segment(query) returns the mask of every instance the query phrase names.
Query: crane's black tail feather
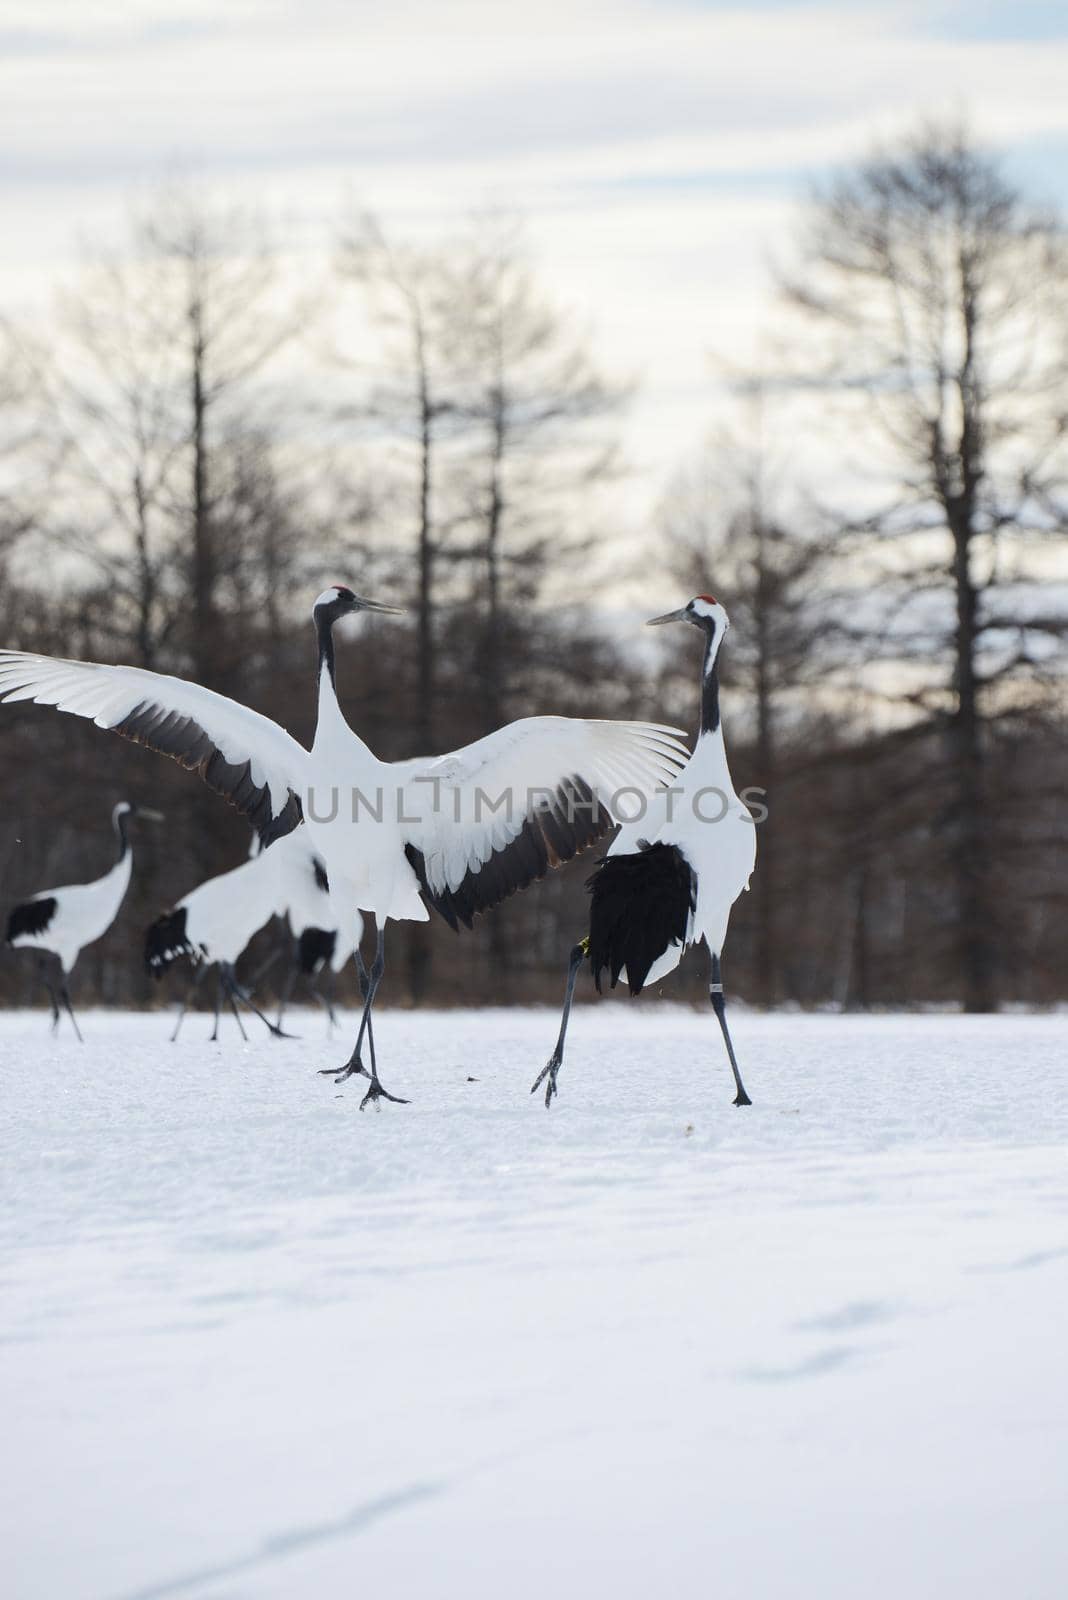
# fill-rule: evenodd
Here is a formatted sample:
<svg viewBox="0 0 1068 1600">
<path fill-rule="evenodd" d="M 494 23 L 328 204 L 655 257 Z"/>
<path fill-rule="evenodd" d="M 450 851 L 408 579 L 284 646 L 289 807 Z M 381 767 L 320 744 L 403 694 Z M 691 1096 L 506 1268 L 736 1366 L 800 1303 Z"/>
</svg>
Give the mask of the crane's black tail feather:
<svg viewBox="0 0 1068 1600">
<path fill-rule="evenodd" d="M 300 972 L 306 976 L 314 976 L 333 958 L 337 936 L 336 932 L 310 927 L 301 933 L 298 943 L 298 959 Z"/>
<path fill-rule="evenodd" d="M 146 931 L 144 945 L 144 957 L 146 965 L 158 980 L 174 962 L 184 956 L 196 961 L 201 954 L 189 940 L 186 928 L 186 908 L 182 907 L 158 917 Z"/>
<path fill-rule="evenodd" d="M 48 896 L 33 899 L 15 906 L 9 914 L 6 932 L 6 942 L 11 945 L 18 938 L 24 936 L 35 936 L 47 931 L 56 909 L 57 903 L 55 897 Z"/>
<path fill-rule="evenodd" d="M 591 895 L 589 963 L 599 992 L 603 973 L 607 971 L 613 989 L 625 968 L 631 995 L 640 995 L 651 967 L 672 944 L 685 942 L 696 901 L 696 879 L 689 863 L 675 845 L 656 843 L 643 845 L 637 852 L 604 857 L 586 884 Z"/>
</svg>

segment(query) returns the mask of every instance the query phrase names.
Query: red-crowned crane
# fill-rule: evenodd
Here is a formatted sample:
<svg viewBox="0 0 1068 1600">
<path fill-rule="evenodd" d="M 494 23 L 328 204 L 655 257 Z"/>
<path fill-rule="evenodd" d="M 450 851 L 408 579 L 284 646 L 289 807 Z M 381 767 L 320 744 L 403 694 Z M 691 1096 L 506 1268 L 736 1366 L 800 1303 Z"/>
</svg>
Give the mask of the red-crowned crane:
<svg viewBox="0 0 1068 1600">
<path fill-rule="evenodd" d="M 732 905 L 749 883 L 756 861 L 756 828 L 752 814 L 734 792 L 727 761 L 719 708 L 718 655 L 730 622 L 724 609 L 711 595 L 699 595 L 679 610 L 651 619 L 649 626 L 683 621 L 704 633 L 700 729 L 692 756 L 671 786 L 657 795 L 642 816 L 624 825 L 588 881 L 590 900 L 589 934 L 571 952 L 561 1025 L 555 1049 L 531 1088 L 532 1094 L 545 1082 L 545 1105 L 549 1107 L 555 1094 L 578 970 L 587 958 L 599 993 L 605 973 L 613 989 L 622 976 L 634 996 L 675 968 L 687 948 L 704 940 L 711 955 L 710 998 L 722 1031 L 736 1086 L 735 1106 L 751 1105 L 742 1081 L 726 1019 L 720 960 Z"/>
<path fill-rule="evenodd" d="M 380 761 L 346 721 L 336 693 L 333 628 L 343 616 L 397 611 L 337 585 L 320 594 L 312 610 L 318 645 L 318 721 L 310 752 L 272 720 L 200 685 L 137 668 L 67 661 L 17 652 L 0 652 L 0 698 L 50 704 L 170 755 L 199 774 L 250 817 L 266 842 L 294 828 L 302 817 L 326 867 L 338 919 L 353 928 L 361 910 L 375 920 L 377 944 L 355 1046 L 347 1062 L 330 1073 L 340 1080 L 358 1072 L 371 1080 L 360 1107 L 394 1097 L 382 1088 L 372 1052 L 370 1071 L 362 1064 L 361 1049 L 384 968 L 384 925 L 390 919 L 427 920 L 430 905 L 455 927 L 518 891 L 612 830 L 614 798 L 624 789 L 649 793 L 673 778 L 688 756 L 672 729 L 641 723 L 546 717 L 526 717 L 450 754 L 392 763 Z"/>
<path fill-rule="evenodd" d="M 42 891 L 11 909 L 7 922 L 6 943 L 13 948 L 33 948 L 39 951 L 38 969 L 50 996 L 53 1033 L 58 1029 L 61 1003 L 68 1014 L 78 1040 L 82 1039 L 72 1008 L 67 982 L 83 948 L 101 938 L 113 924 L 129 886 L 132 870 L 132 851 L 128 833 L 129 823 L 136 815 L 151 820 L 162 820 L 160 813 L 121 802 L 113 808 L 112 823 L 119 855 L 109 872 L 93 882 Z"/>
<path fill-rule="evenodd" d="M 214 1024 L 210 1040 L 217 1041 L 222 1003 L 228 1002 L 243 1038 L 247 1038 L 238 1007 L 239 1002 L 255 1013 L 275 1037 L 285 1037 L 280 1027 L 266 1018 L 236 977 L 236 964 L 252 939 L 279 911 L 279 878 L 267 851 L 197 886 L 147 928 L 144 941 L 144 961 L 155 978 L 160 980 L 174 963 L 187 958 L 197 971 L 181 1004 L 171 1040 L 176 1041 L 190 1000 L 208 971 L 214 968 L 217 973 Z"/>
<path fill-rule="evenodd" d="M 217 969 L 215 1017 L 211 1041 L 217 1041 L 221 1003 L 228 1002 L 244 1037 L 238 1004 L 244 1005 L 264 1022 L 274 1037 L 282 1037 L 282 1007 L 275 1023 L 271 1024 L 236 977 L 236 964 L 254 936 L 275 917 L 288 917 L 296 935 L 286 948 L 294 967 L 287 976 L 285 999 L 299 973 L 314 975 L 336 954 L 337 935 L 329 929 L 332 913 L 325 869 L 302 825 L 264 849 L 255 835 L 248 861 L 199 885 L 147 929 L 144 948 L 146 964 L 158 980 L 178 959 L 189 959 L 197 970 L 180 1008 L 171 1042 L 177 1039 L 188 1004 L 208 971 Z M 341 945 L 339 968 L 354 954 L 352 939 Z M 312 992 L 332 1017 L 332 1009 L 311 983 Z M 357 962 L 367 978 L 357 951 L 362 924 L 355 929 Z M 254 986 L 278 953 L 259 969 Z"/>
</svg>

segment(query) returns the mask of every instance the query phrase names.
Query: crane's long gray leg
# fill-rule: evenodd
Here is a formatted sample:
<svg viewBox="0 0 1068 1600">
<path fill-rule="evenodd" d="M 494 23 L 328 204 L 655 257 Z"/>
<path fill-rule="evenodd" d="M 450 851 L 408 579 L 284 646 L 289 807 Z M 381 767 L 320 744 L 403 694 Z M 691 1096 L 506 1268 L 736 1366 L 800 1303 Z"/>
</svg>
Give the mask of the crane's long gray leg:
<svg viewBox="0 0 1068 1600">
<path fill-rule="evenodd" d="M 557 1074 L 562 1065 L 565 1040 L 579 968 L 588 951 L 588 940 L 584 939 L 574 946 L 570 954 L 565 997 L 558 1038 L 552 1055 L 532 1086 L 530 1092 L 534 1094 L 546 1078 L 545 1103 L 547 1110 L 557 1092 Z"/>
<path fill-rule="evenodd" d="M 271 952 L 253 973 L 248 986 L 253 993 L 261 981 L 282 956 L 285 946 L 281 945 Z"/>
<path fill-rule="evenodd" d="M 305 980 L 305 985 L 314 1002 L 326 1011 L 330 1030 L 332 1032 L 337 1023 L 336 1015 L 330 996 L 320 988 L 315 979 L 314 975 L 308 975 Z"/>
<path fill-rule="evenodd" d="M 361 997 L 366 1001 L 371 982 L 370 974 L 358 947 L 355 952 Z M 369 1052 L 372 1060 L 372 1066 L 375 1066 L 375 1049 L 373 1035 L 373 1018 L 368 1013 L 367 1026 L 367 1035 Z"/>
<path fill-rule="evenodd" d="M 52 1016 L 51 1031 L 54 1036 L 57 1032 L 60 1021 L 60 1012 L 57 993 L 49 974 L 50 968 L 49 957 L 43 954 L 38 957 L 37 963 L 38 973 L 48 992 L 50 1001 Z"/>
<path fill-rule="evenodd" d="M 357 968 L 360 991 L 364 1002 L 364 1013 L 366 1017 L 368 1046 L 373 1068 L 375 1067 L 375 1050 L 373 1036 L 373 1022 L 367 1006 L 368 997 L 371 989 L 371 976 L 363 959 L 361 951 L 357 945 L 354 951 L 354 958 Z M 339 1082 L 353 1075 L 362 1075 L 370 1079 L 374 1076 L 362 1064 L 359 1040 L 351 1059 L 340 1068 L 320 1070 L 320 1075 L 332 1076 Z"/>
<path fill-rule="evenodd" d="M 216 971 L 216 990 L 213 1032 L 210 1037 L 210 1042 L 217 1042 L 221 1007 L 224 989 L 221 968 L 217 966 Z"/>
<path fill-rule="evenodd" d="M 243 1040 L 247 1043 L 247 1034 L 237 1007 L 233 969 L 228 963 L 220 963 L 219 971 L 225 994 L 228 1000 L 234 1017 L 237 1023 Z"/>
<path fill-rule="evenodd" d="M 243 1038 L 247 1038 L 238 1010 L 238 1001 L 264 1024 L 273 1037 L 288 1039 L 296 1037 L 286 1033 L 278 1026 L 270 1021 L 254 1003 L 248 993 L 237 981 L 233 966 L 229 964 L 223 964 L 220 969 L 224 974 L 224 982 L 232 1010 L 239 1023 Z"/>
<path fill-rule="evenodd" d="M 733 1103 L 737 1106 L 745 1106 L 753 1104 L 742 1082 L 726 1019 L 725 1004 L 719 955 L 713 954 L 710 988 L 710 999 L 719 1021 L 732 1069 L 737 1093 Z"/>
<path fill-rule="evenodd" d="M 401 1104 L 409 1102 L 386 1091 L 379 1080 L 370 1026 L 371 1011 L 384 970 L 384 929 L 376 921 L 377 935 L 376 953 L 368 975 L 368 989 L 356 1045 L 348 1063 L 334 1073 L 336 1081 L 340 1082 L 350 1075 L 361 1073 L 370 1077 L 370 1087 L 360 1103 L 361 1112 L 370 1103 L 374 1103 L 377 1110 L 382 1099 Z M 371 1058 L 371 1070 L 368 1075 L 359 1059 L 365 1031 L 368 1035 L 368 1041 Z"/>
<path fill-rule="evenodd" d="M 313 981 L 311 985 L 312 991 L 318 998 L 326 1009 L 331 1034 L 337 1026 L 337 1015 L 334 1003 L 335 987 L 331 976 L 328 989 Z M 369 1022 L 369 1043 L 373 1043 L 373 1036 L 371 1032 Z"/>
<path fill-rule="evenodd" d="M 299 940 L 293 939 L 290 945 L 290 958 L 289 963 L 280 993 L 278 1009 L 276 1017 L 276 1025 L 281 1028 L 286 1007 L 289 1003 L 299 970 Z"/>
<path fill-rule="evenodd" d="M 62 1003 L 68 1014 L 78 1041 L 84 1043 L 73 1011 L 66 977 L 64 973 L 59 992 Z"/>
<path fill-rule="evenodd" d="M 209 970 L 207 964 L 201 964 L 197 968 L 182 1000 L 178 1012 L 174 1030 L 171 1037 L 171 1043 L 176 1042 L 179 1032 L 190 1002 L 207 972 Z"/>
</svg>

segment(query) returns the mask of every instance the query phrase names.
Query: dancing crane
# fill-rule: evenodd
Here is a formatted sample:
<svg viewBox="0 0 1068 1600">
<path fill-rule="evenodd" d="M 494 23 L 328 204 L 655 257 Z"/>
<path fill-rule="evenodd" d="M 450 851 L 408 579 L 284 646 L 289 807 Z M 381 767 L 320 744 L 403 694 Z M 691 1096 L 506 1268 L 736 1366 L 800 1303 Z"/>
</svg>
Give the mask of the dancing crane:
<svg viewBox="0 0 1068 1600">
<path fill-rule="evenodd" d="M 384 928 L 389 919 L 427 920 L 431 906 L 455 928 L 528 885 L 613 829 L 615 799 L 624 788 L 649 793 L 678 773 L 688 754 L 672 729 L 641 723 L 546 717 L 523 718 L 447 756 L 383 763 L 348 725 L 336 692 L 333 629 L 340 617 L 362 613 L 396 613 L 397 608 L 370 601 L 339 584 L 321 594 L 312 609 L 318 644 L 318 719 L 310 752 L 270 719 L 198 684 L 136 668 L 67 661 L 17 652 L 0 652 L 0 698 L 49 704 L 167 754 L 197 772 L 250 818 L 266 843 L 292 830 L 302 818 L 327 870 L 336 915 L 353 928 L 360 910 L 374 917 L 377 944 L 355 1046 L 348 1060 L 329 1074 L 340 1080 L 358 1072 L 371 1080 L 360 1107 L 392 1098 L 381 1086 L 372 1051 L 370 1072 L 362 1065 L 361 1048 L 384 969 Z"/>
<path fill-rule="evenodd" d="M 704 940 L 711 955 L 710 998 L 722 1032 L 734 1078 L 737 1106 L 752 1104 L 742 1082 L 726 1018 L 720 959 L 733 903 L 748 885 L 756 861 L 756 829 L 752 815 L 732 788 L 719 712 L 718 655 L 729 624 L 725 610 L 711 595 L 699 595 L 681 609 L 650 620 L 649 626 L 684 621 L 704 633 L 700 731 L 692 756 L 672 785 L 655 796 L 646 814 L 626 822 L 587 882 L 591 897 L 588 935 L 571 951 L 561 1026 L 553 1053 L 531 1088 L 532 1094 L 545 1082 L 545 1105 L 549 1107 L 555 1094 L 578 971 L 587 958 L 599 993 L 605 972 L 613 989 L 623 976 L 633 997 L 675 968 L 687 948 Z"/>
<path fill-rule="evenodd" d="M 188 959 L 197 970 L 180 1007 L 171 1042 L 176 1041 L 189 1003 L 206 974 L 214 968 L 217 974 L 214 1022 L 211 1041 L 217 1041 L 222 1003 L 228 1001 L 243 1038 L 247 1038 L 238 1007 L 239 1002 L 261 1019 L 273 1037 L 286 1037 L 279 1025 L 269 1022 L 236 977 L 236 964 L 254 935 L 285 907 L 280 902 L 280 876 L 269 850 L 255 855 L 237 867 L 203 882 L 150 925 L 145 934 L 144 953 L 146 965 L 158 981 L 177 960 Z"/>
<path fill-rule="evenodd" d="M 120 801 L 112 811 L 112 824 L 118 847 L 118 859 L 104 876 L 90 883 L 45 890 L 15 906 L 9 914 L 5 941 L 12 948 L 32 947 L 39 951 L 38 971 L 50 995 L 53 1033 L 60 1023 L 60 1002 L 67 1013 L 80 1042 L 82 1038 L 72 1007 L 67 982 L 83 948 L 99 939 L 113 924 L 128 888 L 132 871 L 132 853 L 128 833 L 129 823 L 136 815 L 150 820 L 162 820 L 160 813 Z"/>
</svg>

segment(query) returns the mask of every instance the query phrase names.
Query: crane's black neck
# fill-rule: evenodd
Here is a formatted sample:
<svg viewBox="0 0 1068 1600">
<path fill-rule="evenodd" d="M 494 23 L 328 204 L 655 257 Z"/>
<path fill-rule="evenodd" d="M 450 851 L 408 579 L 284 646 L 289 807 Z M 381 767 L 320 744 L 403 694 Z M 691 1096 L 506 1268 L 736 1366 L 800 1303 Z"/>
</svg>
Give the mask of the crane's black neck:
<svg viewBox="0 0 1068 1600">
<path fill-rule="evenodd" d="M 715 733 L 720 726 L 718 655 L 722 637 L 714 621 L 710 621 L 705 627 L 705 647 L 702 673 L 701 718 L 700 731 L 702 735 Z"/>
<path fill-rule="evenodd" d="M 331 684 L 336 690 L 334 644 L 332 631 L 334 619 L 323 609 L 315 612 L 315 620 L 318 648 L 318 662 L 319 680 L 321 684 L 324 671 L 328 676 Z"/>
<path fill-rule="evenodd" d="M 113 818 L 113 825 L 118 843 L 118 853 L 117 864 L 124 860 L 130 848 L 128 830 L 130 811 L 122 811 Z"/>
</svg>

